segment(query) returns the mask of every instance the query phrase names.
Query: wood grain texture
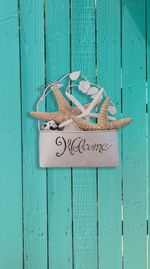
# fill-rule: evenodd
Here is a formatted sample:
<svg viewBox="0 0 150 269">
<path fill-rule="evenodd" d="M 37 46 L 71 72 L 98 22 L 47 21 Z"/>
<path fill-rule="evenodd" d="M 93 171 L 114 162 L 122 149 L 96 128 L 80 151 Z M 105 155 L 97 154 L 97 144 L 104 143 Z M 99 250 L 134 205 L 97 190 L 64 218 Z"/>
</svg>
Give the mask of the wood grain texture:
<svg viewBox="0 0 150 269">
<path fill-rule="evenodd" d="M 43 0 L 20 0 L 20 43 L 19 39 L 18 10 L 18 1 L 2 0 L 0 12 L 0 111 L 1 126 L 0 140 L 0 269 L 111 269 L 147 269 L 147 215 L 148 217 L 148 227 L 150 231 L 150 167 L 149 163 L 150 147 L 149 139 L 150 125 L 150 115 L 148 109 L 150 102 L 149 86 L 150 70 L 150 0 L 108 0 L 104 1 L 84 0 L 45 0 L 46 13 L 45 36 L 44 41 L 44 11 Z M 47 170 L 39 168 L 38 138 L 37 120 L 30 117 L 29 112 L 36 109 L 36 103 L 42 92 L 40 88 L 45 82 L 45 60 L 46 62 L 46 81 L 58 79 L 68 72 L 80 70 L 90 81 L 95 82 L 97 73 L 97 80 L 114 102 L 118 111 L 117 118 L 126 117 L 133 117 L 133 123 L 119 131 L 120 164 L 118 168 L 106 168 L 102 169 L 90 168 L 51 168 Z M 122 267 L 121 224 L 121 182 L 123 182 L 123 230 L 124 234 L 123 245 L 124 264 Z M 48 111 L 57 111 L 57 105 L 52 93 L 48 96 L 46 106 Z M 84 104 L 92 100 L 77 90 L 72 93 Z M 150 242 L 149 240 L 148 255 L 148 265 L 150 268 Z M 45 111 L 45 102 L 39 106 L 41 111 Z M 20 60 L 21 62 L 21 82 L 20 79 Z"/>
<path fill-rule="evenodd" d="M 147 191 L 146 190 L 146 61 L 145 26 L 145 3 L 141 0 L 137 1 L 123 0 L 122 5 L 122 62 L 123 102 L 123 116 L 125 117 L 128 115 L 133 118 L 133 123 L 126 128 L 123 129 L 123 179 L 124 213 L 124 268 L 127 269 L 135 268 L 140 269 L 147 269 L 147 262 L 146 258 L 147 254 L 146 245 L 146 236 L 147 232 L 146 221 L 147 217 L 146 198 Z"/>
<path fill-rule="evenodd" d="M 121 236 L 121 187 L 122 171 L 121 148 L 121 131 L 119 131 L 119 146 L 120 162 L 118 168 L 110 168 L 98 169 L 98 211 L 99 245 L 99 268 L 104 269 L 114 268 L 118 269 L 122 268 Z M 97 1 L 97 6 L 96 10 L 97 16 L 97 76 L 98 84 L 104 87 L 108 95 L 114 103 L 118 112 L 116 115 L 117 119 L 121 117 L 121 64 L 120 31 L 120 0 L 114 0 L 110 1 Z"/>
<path fill-rule="evenodd" d="M 39 88 L 45 83 L 44 64 L 44 19 L 43 2 L 42 0 L 30 1 L 21 0 L 20 3 L 20 22 L 21 44 L 21 56 L 22 100 L 22 119 L 23 141 L 23 195 L 24 217 L 24 268 L 32 269 L 34 268 L 39 269 L 43 269 L 47 268 L 47 215 L 46 192 L 46 170 L 39 167 L 39 149 L 38 144 L 39 134 L 37 126 L 37 120 L 33 118 L 29 115 L 30 111 L 36 110 L 36 103 L 42 92 Z M 44 104 L 41 104 L 40 109 L 44 110 Z"/>
<path fill-rule="evenodd" d="M 12 267 L 18 269 L 22 268 L 22 254 L 23 250 L 22 245 L 22 186 L 21 163 L 21 135 L 20 90 L 20 78 L 19 55 L 19 37 L 18 14 L 18 1 L 14 0 L 15 1 L 8 0 L 7 2 L 3 0 L 1 1 L 0 16 L 0 62 L 1 60 L 0 69 L 0 118 L 1 122 L 0 133 L 0 204 L 0 268 L 7 269 L 12 269 Z"/>
<path fill-rule="evenodd" d="M 146 3 L 146 11 L 147 35 L 147 44 L 146 42 L 147 48 L 147 103 L 148 107 L 147 116 L 147 174 L 148 178 L 147 182 L 148 186 L 147 190 L 148 194 L 147 206 L 148 218 L 148 268 L 150 268 L 150 14 L 150 1 L 147 0 Z"/>
<path fill-rule="evenodd" d="M 72 172 L 73 188 L 73 222 L 74 256 L 74 268 L 77 269 L 85 268 L 88 269 L 97 269 L 97 208 L 96 185 L 96 168 L 74 168 Z M 95 82 L 95 1 L 86 0 L 82 1 L 72 0 L 71 3 L 71 61 L 72 71 L 76 71 L 80 70 L 91 82 Z M 77 90 L 75 89 L 73 93 L 78 99 L 83 104 L 91 100 L 86 95 L 82 94 Z"/>
<path fill-rule="evenodd" d="M 54 269 L 72 269 L 72 223 L 71 200 L 71 169 L 63 168 L 49 168 L 48 171 L 48 224 L 49 246 L 49 268 Z M 51 80 L 57 80 L 70 71 L 70 50 L 69 46 L 70 42 L 69 23 L 69 0 L 62 1 L 60 0 L 57 1 L 53 0 L 46 0 L 45 6 L 46 8 L 45 13 L 46 11 L 46 78 L 47 82 Z M 47 100 L 47 111 L 57 111 L 57 106 L 56 101 L 51 92 L 51 96 Z"/>
</svg>

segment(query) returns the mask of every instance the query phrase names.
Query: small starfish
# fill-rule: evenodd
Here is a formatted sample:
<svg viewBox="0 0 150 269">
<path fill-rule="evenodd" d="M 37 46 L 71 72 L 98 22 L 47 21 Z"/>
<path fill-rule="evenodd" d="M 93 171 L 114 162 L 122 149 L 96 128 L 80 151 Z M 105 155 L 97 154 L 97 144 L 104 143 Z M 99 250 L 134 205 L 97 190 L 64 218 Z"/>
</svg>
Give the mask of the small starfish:
<svg viewBox="0 0 150 269">
<path fill-rule="evenodd" d="M 79 108 L 75 107 L 71 107 L 70 105 L 61 93 L 56 83 L 53 83 L 53 91 L 55 95 L 55 96 L 59 109 L 57 112 L 47 113 L 49 112 L 30 112 L 31 115 L 36 118 L 47 121 L 53 120 L 58 124 L 59 124 L 70 119 L 74 116 L 77 116 L 82 113 L 81 112 Z M 84 104 L 84 108 L 88 108 L 90 104 L 86 104 L 85 106 Z M 95 106 L 95 107 L 99 105 L 99 103 L 98 102 Z"/>
<path fill-rule="evenodd" d="M 100 113 L 98 119 L 98 123 L 94 123 L 81 119 L 77 117 L 74 117 L 72 118 L 73 120 L 80 129 L 86 131 L 106 130 L 118 129 L 130 123 L 133 120 L 130 118 L 126 118 L 118 120 L 115 120 L 111 122 L 108 122 L 108 118 L 107 111 L 109 106 L 110 100 L 110 99 L 111 98 L 107 97 L 101 108 Z"/>
</svg>

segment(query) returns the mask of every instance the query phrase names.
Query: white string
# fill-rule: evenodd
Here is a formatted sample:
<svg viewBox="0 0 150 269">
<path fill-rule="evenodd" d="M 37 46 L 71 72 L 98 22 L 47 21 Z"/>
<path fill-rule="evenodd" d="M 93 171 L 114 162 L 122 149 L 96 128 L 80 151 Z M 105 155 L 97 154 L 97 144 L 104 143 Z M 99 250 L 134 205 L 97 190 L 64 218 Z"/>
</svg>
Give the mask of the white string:
<svg viewBox="0 0 150 269">
<path fill-rule="evenodd" d="M 95 86 L 99 88 L 101 88 L 103 87 L 97 84 L 91 83 L 90 81 L 90 84 Z M 81 78 L 82 77 L 87 81 L 89 81 L 86 77 L 81 74 Z"/>
<path fill-rule="evenodd" d="M 72 84 L 74 85 L 68 85 L 65 89 L 67 90 L 65 90 L 66 92 L 69 88 L 74 87 L 78 87 L 79 85 Z"/>
<path fill-rule="evenodd" d="M 56 82 L 58 83 L 65 79 L 69 74 L 70 76 L 70 73 L 69 73 L 64 76 L 59 80 Z"/>
</svg>

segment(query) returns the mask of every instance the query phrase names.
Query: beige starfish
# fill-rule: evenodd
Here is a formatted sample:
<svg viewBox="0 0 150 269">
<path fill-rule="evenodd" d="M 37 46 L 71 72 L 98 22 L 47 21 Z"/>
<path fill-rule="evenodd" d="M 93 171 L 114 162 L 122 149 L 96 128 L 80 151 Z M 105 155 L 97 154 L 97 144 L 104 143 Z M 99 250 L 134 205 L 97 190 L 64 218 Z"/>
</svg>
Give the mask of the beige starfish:
<svg viewBox="0 0 150 269">
<path fill-rule="evenodd" d="M 118 120 L 115 120 L 111 122 L 108 122 L 108 118 L 107 111 L 109 106 L 110 100 L 110 99 L 111 98 L 107 97 L 101 108 L 100 113 L 98 119 L 98 123 L 94 123 L 81 119 L 77 117 L 74 117 L 72 118 L 73 120 L 80 129 L 86 131 L 106 130 L 118 129 L 130 123 L 133 120 L 130 118 L 126 118 Z"/>
<path fill-rule="evenodd" d="M 79 108 L 75 107 L 71 107 L 70 105 L 61 93 L 56 83 L 54 83 L 53 86 L 53 91 L 55 95 L 55 96 L 59 109 L 57 112 L 48 113 L 46 112 L 30 112 L 30 113 L 33 117 L 47 121 L 53 120 L 58 124 L 59 124 L 70 119 L 74 116 L 77 116 L 82 113 L 81 112 Z M 83 106 L 86 108 L 91 104 L 87 104 Z M 100 104 L 98 102 L 95 107 L 96 107 Z"/>
</svg>

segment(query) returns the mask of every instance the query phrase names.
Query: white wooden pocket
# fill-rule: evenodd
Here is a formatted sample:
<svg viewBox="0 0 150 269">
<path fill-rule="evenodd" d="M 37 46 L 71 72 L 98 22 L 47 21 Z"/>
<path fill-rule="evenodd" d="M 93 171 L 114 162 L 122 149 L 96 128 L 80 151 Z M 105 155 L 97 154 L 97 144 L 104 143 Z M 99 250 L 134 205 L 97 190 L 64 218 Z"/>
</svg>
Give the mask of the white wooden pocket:
<svg viewBox="0 0 150 269">
<path fill-rule="evenodd" d="M 39 144 L 40 158 L 40 167 L 46 168 L 47 167 L 114 167 L 118 166 L 119 162 L 118 143 L 118 134 L 117 130 L 105 131 L 78 131 L 68 132 L 62 131 L 40 130 Z"/>
</svg>

